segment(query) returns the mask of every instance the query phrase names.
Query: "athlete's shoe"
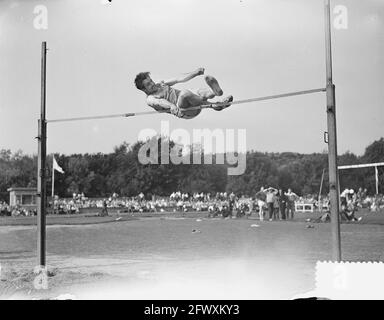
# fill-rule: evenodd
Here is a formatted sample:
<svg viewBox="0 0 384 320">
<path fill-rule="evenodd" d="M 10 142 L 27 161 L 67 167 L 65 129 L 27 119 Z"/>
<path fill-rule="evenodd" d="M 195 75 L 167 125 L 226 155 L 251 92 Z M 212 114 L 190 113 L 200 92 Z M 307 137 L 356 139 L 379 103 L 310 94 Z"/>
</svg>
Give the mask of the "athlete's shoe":
<svg viewBox="0 0 384 320">
<path fill-rule="evenodd" d="M 219 104 L 224 103 L 226 104 L 224 105 L 214 106 L 213 104 L 213 109 L 217 111 L 220 111 L 231 106 L 231 102 L 233 101 L 233 96 L 231 95 L 228 96 L 223 99 L 224 100 L 217 103 L 221 103 Z"/>
</svg>

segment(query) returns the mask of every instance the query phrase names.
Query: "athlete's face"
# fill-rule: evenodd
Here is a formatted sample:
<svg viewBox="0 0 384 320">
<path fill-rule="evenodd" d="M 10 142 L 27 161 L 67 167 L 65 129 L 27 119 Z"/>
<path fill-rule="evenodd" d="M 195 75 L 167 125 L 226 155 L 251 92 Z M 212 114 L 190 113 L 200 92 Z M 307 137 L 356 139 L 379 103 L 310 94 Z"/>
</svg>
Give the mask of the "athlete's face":
<svg viewBox="0 0 384 320">
<path fill-rule="evenodd" d="M 156 86 L 156 85 L 152 79 L 148 76 L 147 78 L 143 80 L 143 84 L 145 88 L 145 91 L 149 93 L 153 92 L 155 90 Z"/>
</svg>

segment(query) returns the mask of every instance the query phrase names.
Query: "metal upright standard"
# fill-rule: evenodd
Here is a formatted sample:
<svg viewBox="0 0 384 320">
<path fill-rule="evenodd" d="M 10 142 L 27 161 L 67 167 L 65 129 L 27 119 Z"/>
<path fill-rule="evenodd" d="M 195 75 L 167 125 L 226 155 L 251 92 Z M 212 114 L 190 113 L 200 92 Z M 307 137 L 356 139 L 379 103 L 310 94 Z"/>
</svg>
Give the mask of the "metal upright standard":
<svg viewBox="0 0 384 320">
<path fill-rule="evenodd" d="M 339 185 L 338 176 L 337 153 L 337 140 L 336 117 L 335 85 L 333 84 L 332 65 L 331 25 L 331 15 L 330 0 L 325 0 L 325 32 L 326 54 L 326 71 L 327 83 L 326 87 L 327 105 L 328 143 L 329 180 L 330 202 L 331 218 L 332 240 L 332 255 L 333 261 L 341 262 L 341 246 L 340 229 L 339 206 Z"/>
<path fill-rule="evenodd" d="M 46 141 L 47 137 L 46 110 L 46 52 L 47 50 L 45 41 L 42 44 L 41 71 L 41 109 L 40 118 L 38 122 L 38 164 L 37 199 L 37 245 L 38 265 L 44 267 L 46 266 Z"/>
</svg>

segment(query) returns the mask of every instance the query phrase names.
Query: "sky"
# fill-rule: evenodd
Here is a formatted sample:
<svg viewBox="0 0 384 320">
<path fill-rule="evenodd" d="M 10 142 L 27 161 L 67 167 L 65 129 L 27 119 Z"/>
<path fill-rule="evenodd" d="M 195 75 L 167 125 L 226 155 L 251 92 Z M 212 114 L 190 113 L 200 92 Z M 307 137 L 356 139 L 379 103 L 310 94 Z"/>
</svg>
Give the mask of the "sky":
<svg viewBox="0 0 384 320">
<path fill-rule="evenodd" d="M 149 70 L 156 81 L 177 77 L 201 67 L 205 68 L 206 73 L 216 77 L 226 94 L 232 94 L 236 100 L 324 87 L 325 83 L 324 9 L 322 0 L 116 0 L 110 2 L 101 0 L 78 0 L 22 1 L 0 0 L 0 149 L 20 150 L 28 154 L 37 154 L 37 121 L 40 110 L 40 77 L 41 41 L 47 41 L 49 49 L 47 59 L 47 119 L 144 111 L 152 111 L 145 103 L 145 94 L 136 89 L 133 82 L 136 73 Z M 195 119 L 185 120 L 169 115 L 159 114 L 132 118 L 48 124 L 48 153 L 86 153 L 109 152 L 124 141 L 134 143 L 145 128 L 160 132 L 161 121 L 169 121 L 170 130 L 182 128 L 191 133 L 195 129 L 246 129 L 246 149 L 267 152 L 283 152 L 288 151 L 304 153 L 322 152 L 328 148 L 323 139 L 323 133 L 327 130 L 325 96 L 322 92 L 310 95 L 233 106 L 221 112 L 206 109 Z M 350 151 L 358 155 L 363 154 L 366 146 L 384 135 L 384 0 L 332 0 L 332 9 L 340 5 L 347 10 L 347 20 L 342 20 L 343 28 L 333 27 L 333 74 L 336 87 L 338 146 L 339 153 Z M 201 76 L 177 88 L 194 89 L 207 86 Z M 340 12 L 336 10 L 331 18 L 339 22 Z M 45 7 L 47 20 L 41 19 Z"/>
</svg>

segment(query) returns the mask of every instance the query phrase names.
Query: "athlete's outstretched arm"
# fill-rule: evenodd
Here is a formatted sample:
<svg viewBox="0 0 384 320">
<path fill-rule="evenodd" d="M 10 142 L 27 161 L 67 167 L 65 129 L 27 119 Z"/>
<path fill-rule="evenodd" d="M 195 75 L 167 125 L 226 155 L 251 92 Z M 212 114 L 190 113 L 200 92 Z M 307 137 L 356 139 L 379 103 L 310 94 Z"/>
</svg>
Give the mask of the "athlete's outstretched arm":
<svg viewBox="0 0 384 320">
<path fill-rule="evenodd" d="M 187 76 L 172 79 L 166 80 L 168 81 L 162 81 L 166 84 L 170 86 L 172 86 L 178 83 L 183 83 L 188 81 L 196 77 L 197 76 L 204 74 L 205 70 L 204 68 L 200 68 L 186 75 Z"/>
</svg>

